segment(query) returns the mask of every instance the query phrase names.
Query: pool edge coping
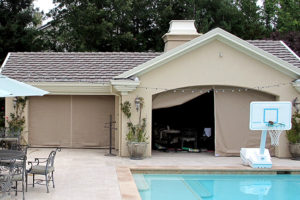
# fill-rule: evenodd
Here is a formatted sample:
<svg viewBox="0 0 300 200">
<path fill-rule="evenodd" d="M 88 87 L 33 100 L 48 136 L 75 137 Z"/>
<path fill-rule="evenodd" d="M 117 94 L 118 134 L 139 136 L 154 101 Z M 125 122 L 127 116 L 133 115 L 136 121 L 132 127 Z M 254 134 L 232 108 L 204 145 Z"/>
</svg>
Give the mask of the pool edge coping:
<svg viewBox="0 0 300 200">
<path fill-rule="evenodd" d="M 264 169 L 254 169 L 247 166 L 217 166 L 219 167 L 213 166 L 179 166 L 117 166 L 116 170 L 119 186 L 121 197 L 122 200 L 142 200 L 139 193 L 135 182 L 133 177 L 133 173 L 144 173 L 148 172 L 153 173 L 153 172 L 160 173 L 173 173 L 178 174 L 183 173 L 217 173 L 221 174 L 234 173 L 239 173 L 243 174 L 247 173 L 260 174 L 276 174 L 279 172 L 286 173 L 284 172 L 289 172 L 292 174 L 300 174 L 300 167 L 273 166 L 272 168 Z"/>
</svg>

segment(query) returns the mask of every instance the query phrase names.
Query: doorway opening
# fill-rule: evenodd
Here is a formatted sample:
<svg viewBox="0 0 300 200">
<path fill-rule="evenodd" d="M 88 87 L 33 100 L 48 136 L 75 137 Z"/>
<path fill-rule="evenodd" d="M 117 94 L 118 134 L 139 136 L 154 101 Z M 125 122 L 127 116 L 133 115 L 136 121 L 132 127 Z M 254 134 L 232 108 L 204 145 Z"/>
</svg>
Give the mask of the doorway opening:
<svg viewBox="0 0 300 200">
<path fill-rule="evenodd" d="M 215 128 L 214 109 L 214 92 L 212 91 L 195 98 L 183 104 L 166 108 L 154 109 L 152 112 L 152 149 L 157 150 L 168 151 L 172 150 L 177 151 L 202 152 L 207 151 L 215 151 L 215 133 L 214 126 Z"/>
<path fill-rule="evenodd" d="M 4 128 L 5 126 L 5 98 L 0 98 L 0 128 Z"/>
</svg>

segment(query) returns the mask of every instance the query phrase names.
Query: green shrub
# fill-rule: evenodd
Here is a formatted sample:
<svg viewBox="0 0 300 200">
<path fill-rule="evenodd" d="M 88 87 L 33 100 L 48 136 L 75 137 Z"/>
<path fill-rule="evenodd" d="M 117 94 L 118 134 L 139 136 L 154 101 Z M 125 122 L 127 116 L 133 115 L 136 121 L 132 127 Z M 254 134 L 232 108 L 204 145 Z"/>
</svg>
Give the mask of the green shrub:
<svg viewBox="0 0 300 200">
<path fill-rule="evenodd" d="M 300 115 L 296 110 L 292 117 L 292 126 L 291 130 L 287 131 L 287 138 L 290 143 L 294 144 L 296 143 L 300 143 Z"/>
</svg>

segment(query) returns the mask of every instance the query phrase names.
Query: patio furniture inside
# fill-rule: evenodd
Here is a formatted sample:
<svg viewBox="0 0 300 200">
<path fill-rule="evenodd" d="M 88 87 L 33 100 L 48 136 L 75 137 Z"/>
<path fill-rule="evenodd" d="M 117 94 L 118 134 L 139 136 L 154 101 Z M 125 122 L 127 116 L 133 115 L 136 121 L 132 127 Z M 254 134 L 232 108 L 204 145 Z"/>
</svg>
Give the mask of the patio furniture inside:
<svg viewBox="0 0 300 200">
<path fill-rule="evenodd" d="M 191 152 L 214 151 L 214 99 L 213 92 L 204 94 L 189 101 L 181 105 L 171 107 L 156 109 L 153 110 L 153 125 L 152 129 L 153 134 L 152 137 L 153 149 L 165 151 L 182 151 L 180 150 Z"/>
</svg>

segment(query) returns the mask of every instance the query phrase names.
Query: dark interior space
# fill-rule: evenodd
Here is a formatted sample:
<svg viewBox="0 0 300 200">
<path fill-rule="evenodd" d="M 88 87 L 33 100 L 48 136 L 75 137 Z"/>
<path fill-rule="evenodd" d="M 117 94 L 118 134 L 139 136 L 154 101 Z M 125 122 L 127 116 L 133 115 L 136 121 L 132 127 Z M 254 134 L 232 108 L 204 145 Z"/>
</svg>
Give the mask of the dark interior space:
<svg viewBox="0 0 300 200">
<path fill-rule="evenodd" d="M 181 105 L 168 108 L 157 109 L 153 110 L 152 115 L 153 116 L 152 139 L 153 149 L 168 151 L 169 150 L 184 150 L 193 152 L 210 151 L 214 151 L 214 96 L 213 92 L 209 92 L 187 102 Z"/>
<path fill-rule="evenodd" d="M 0 128 L 5 126 L 5 98 L 0 98 Z"/>
</svg>

